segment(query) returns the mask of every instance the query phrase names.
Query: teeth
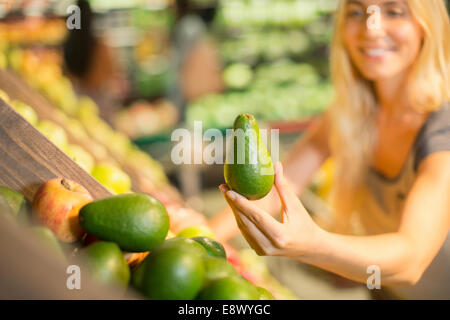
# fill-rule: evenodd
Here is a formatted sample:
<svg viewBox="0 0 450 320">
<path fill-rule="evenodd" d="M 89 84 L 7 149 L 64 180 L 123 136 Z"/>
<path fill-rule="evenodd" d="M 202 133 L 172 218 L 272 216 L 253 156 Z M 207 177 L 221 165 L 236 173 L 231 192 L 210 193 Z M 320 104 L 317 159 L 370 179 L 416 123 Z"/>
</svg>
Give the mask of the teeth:
<svg viewBox="0 0 450 320">
<path fill-rule="evenodd" d="M 375 57 L 381 56 L 382 55 L 386 53 L 388 51 L 384 49 L 369 49 L 364 51 L 366 52 L 365 53 L 370 56 Z"/>
</svg>

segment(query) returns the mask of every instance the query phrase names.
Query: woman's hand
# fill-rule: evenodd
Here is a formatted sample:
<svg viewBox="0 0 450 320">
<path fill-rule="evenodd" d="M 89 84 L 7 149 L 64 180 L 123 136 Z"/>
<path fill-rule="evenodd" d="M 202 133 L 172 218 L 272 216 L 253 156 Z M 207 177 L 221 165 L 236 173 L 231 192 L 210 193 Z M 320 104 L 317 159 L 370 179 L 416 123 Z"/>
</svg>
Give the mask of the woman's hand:
<svg viewBox="0 0 450 320">
<path fill-rule="evenodd" d="M 258 207 L 244 197 L 235 192 L 229 190 L 226 185 L 221 185 L 220 189 L 224 195 L 234 214 L 239 228 L 249 244 L 259 255 L 281 256 L 292 257 L 299 257 L 314 251 L 314 248 L 320 239 L 321 230 L 314 222 L 284 177 L 281 163 L 275 164 L 275 187 L 280 198 L 282 206 L 281 215 L 281 224 L 268 213 Z"/>
</svg>

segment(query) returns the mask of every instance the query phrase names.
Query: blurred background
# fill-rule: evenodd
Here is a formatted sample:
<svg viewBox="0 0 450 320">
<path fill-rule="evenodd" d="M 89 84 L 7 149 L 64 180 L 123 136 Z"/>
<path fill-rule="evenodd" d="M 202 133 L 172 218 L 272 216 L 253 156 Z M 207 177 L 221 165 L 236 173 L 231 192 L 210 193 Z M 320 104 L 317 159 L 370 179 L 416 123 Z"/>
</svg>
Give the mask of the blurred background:
<svg viewBox="0 0 450 320">
<path fill-rule="evenodd" d="M 209 218 L 225 207 L 225 202 L 217 188 L 223 181 L 223 165 L 175 165 L 170 158 L 172 146 L 171 135 L 175 128 L 193 129 L 194 121 L 202 121 L 203 130 L 215 128 L 224 132 L 231 127 L 236 116 L 245 112 L 254 114 L 262 128 L 280 129 L 280 157 L 302 133 L 314 118 L 326 109 L 333 94 L 329 76 L 329 47 L 333 31 L 332 18 L 338 0 L 116 0 L 112 1 L 34 0 L 13 1 L 3 0 L 0 4 L 0 67 L 13 73 L 56 108 L 51 120 L 62 126 L 75 141 L 91 141 L 83 145 L 84 151 L 68 151 L 76 154 L 76 161 L 90 172 L 97 161 L 109 159 L 131 176 L 134 190 L 143 190 L 155 195 L 186 221 L 186 208 Z M 367 299 L 369 295 L 366 288 L 315 269 L 287 260 L 255 257 L 249 253 L 244 260 L 258 259 L 293 296 L 308 299 L 348 298 Z M 332 162 L 330 158 L 319 172 L 302 198 L 311 213 L 326 218 L 329 213 L 327 201 L 332 182 Z M 249 248 L 241 236 L 232 240 L 232 245 L 243 250 Z M 76 4 L 81 11 L 69 9 Z M 80 29 L 69 30 L 78 23 Z M 36 109 L 41 121 L 43 113 Z"/>
<path fill-rule="evenodd" d="M 262 127 L 280 129 L 282 146 L 281 153 L 298 137 L 314 116 L 323 112 L 330 100 L 332 92 L 329 79 L 328 60 L 328 47 L 332 33 L 332 14 L 337 0 L 242 1 L 190 0 L 181 1 L 143 0 L 111 1 L 94 0 L 86 1 L 48 1 L 6 1 L 0 7 L 0 45 L 2 49 L 1 60 L 68 114 L 80 113 L 78 109 L 85 109 L 88 118 L 91 112 L 88 101 L 81 107 L 76 105 L 77 97 L 89 97 L 94 103 L 101 119 L 125 135 L 162 165 L 170 180 L 199 211 L 216 211 L 207 207 L 203 194 L 223 181 L 223 169 L 220 165 L 188 167 L 175 166 L 170 159 L 172 130 L 179 127 L 192 128 L 194 121 L 202 121 L 203 130 L 215 128 L 223 131 L 231 127 L 236 116 L 243 112 L 253 113 Z M 68 30 L 67 24 L 72 22 L 68 8 L 77 3 L 81 9 L 81 30 Z"/>
</svg>

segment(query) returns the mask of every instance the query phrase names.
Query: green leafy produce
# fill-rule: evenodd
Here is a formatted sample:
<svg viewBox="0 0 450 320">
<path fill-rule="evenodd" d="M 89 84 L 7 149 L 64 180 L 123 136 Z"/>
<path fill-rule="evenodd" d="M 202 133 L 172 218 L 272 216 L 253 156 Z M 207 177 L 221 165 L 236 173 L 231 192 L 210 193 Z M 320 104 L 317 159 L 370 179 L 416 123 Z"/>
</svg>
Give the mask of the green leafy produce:
<svg viewBox="0 0 450 320">
<path fill-rule="evenodd" d="M 240 63 L 230 65 L 226 68 L 223 74 L 224 81 L 226 85 L 230 88 L 235 89 L 241 89 L 247 87 L 251 81 L 253 76 L 253 73 L 251 69 L 248 65 Z"/>
</svg>

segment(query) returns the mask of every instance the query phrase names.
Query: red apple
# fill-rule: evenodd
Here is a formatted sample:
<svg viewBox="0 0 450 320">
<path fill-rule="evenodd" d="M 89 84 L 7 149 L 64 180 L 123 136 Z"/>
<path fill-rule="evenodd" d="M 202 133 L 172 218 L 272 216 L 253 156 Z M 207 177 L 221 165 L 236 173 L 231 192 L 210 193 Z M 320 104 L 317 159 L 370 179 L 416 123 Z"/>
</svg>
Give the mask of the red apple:
<svg viewBox="0 0 450 320">
<path fill-rule="evenodd" d="M 38 222 L 52 230 L 58 240 L 69 243 L 74 242 L 80 239 L 84 233 L 84 231 L 79 224 L 78 219 L 79 210 L 86 204 L 93 201 L 93 199 L 89 192 L 81 185 L 68 179 L 60 178 L 55 178 L 44 183 L 38 190 L 34 197 L 32 206 L 33 208 L 33 215 Z"/>
</svg>

